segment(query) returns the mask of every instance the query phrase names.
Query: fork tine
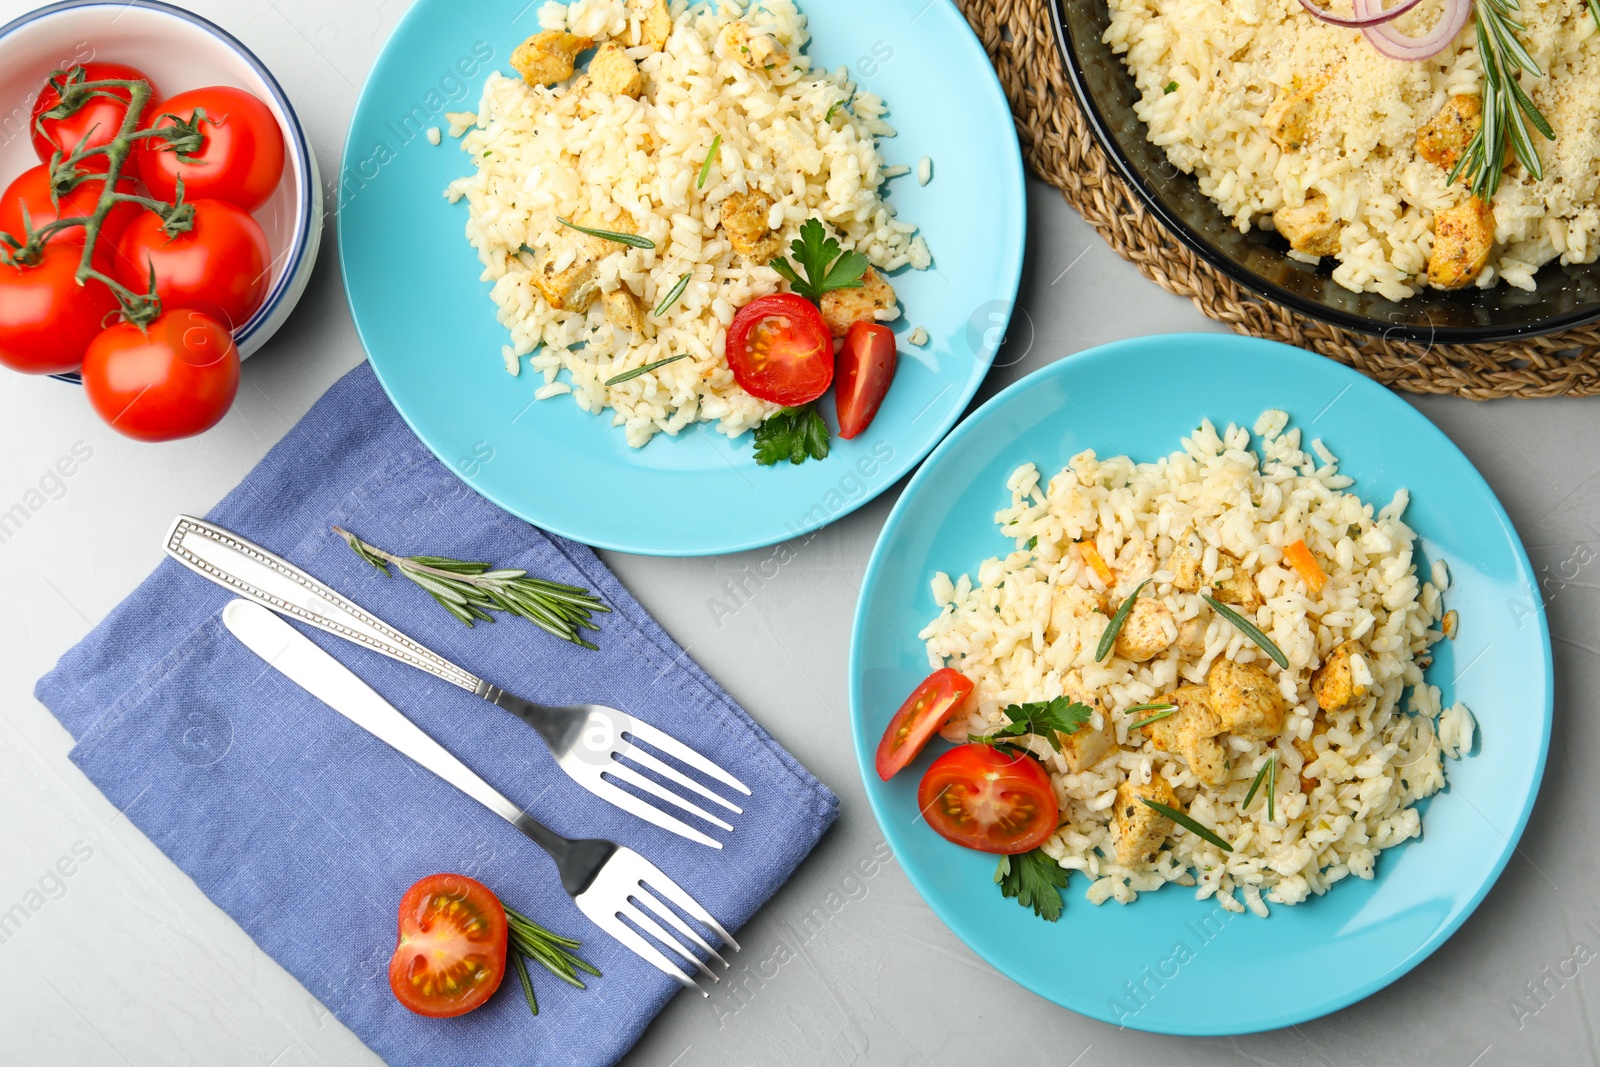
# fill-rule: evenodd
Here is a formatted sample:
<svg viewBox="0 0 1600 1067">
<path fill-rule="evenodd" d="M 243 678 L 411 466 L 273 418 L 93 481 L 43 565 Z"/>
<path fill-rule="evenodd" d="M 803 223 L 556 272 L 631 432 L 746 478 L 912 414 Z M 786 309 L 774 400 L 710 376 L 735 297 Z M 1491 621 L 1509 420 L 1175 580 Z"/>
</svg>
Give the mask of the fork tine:
<svg viewBox="0 0 1600 1067">
<path fill-rule="evenodd" d="M 606 922 L 596 921 L 604 930 L 641 958 L 662 972 L 672 977 L 685 987 L 698 991 L 705 997 L 709 997 L 709 993 L 699 987 L 690 975 L 680 967 L 675 965 L 661 952 L 634 929 L 613 916 Z"/>
<path fill-rule="evenodd" d="M 703 925 L 713 931 L 726 946 L 737 952 L 740 948 L 738 942 L 691 896 L 652 864 L 640 857 L 640 861 L 647 869 L 641 880 L 643 884 L 667 900 L 675 904 Z"/>
<path fill-rule="evenodd" d="M 729 785 L 746 795 L 751 795 L 751 790 L 722 768 L 683 743 L 660 730 L 631 716 L 630 722 L 623 732 L 633 734 L 636 738 L 672 756 L 705 774 Z"/>
<path fill-rule="evenodd" d="M 640 927 L 646 933 L 672 950 L 686 962 L 691 964 L 715 983 L 720 981 L 720 977 L 692 952 L 645 913 L 631 900 L 620 910 L 620 914 Z"/>
<path fill-rule="evenodd" d="M 659 827 L 696 842 L 719 850 L 723 848 L 722 843 L 610 782 L 597 776 L 586 780 L 579 780 L 591 791 L 615 806 L 627 811 Z"/>
<path fill-rule="evenodd" d="M 681 797 L 623 763 L 613 760 L 605 769 L 604 774 L 616 777 L 648 793 L 677 806 L 729 832 L 734 831 L 731 825 Z"/>
<path fill-rule="evenodd" d="M 670 908 L 660 903 L 652 893 L 641 887 L 635 900 L 665 920 L 686 937 L 720 963 L 728 970 L 732 965 L 723 957 L 692 928 L 686 923 Z"/>
<path fill-rule="evenodd" d="M 634 744 L 624 742 L 617 753 L 678 784 L 720 805 L 737 814 L 743 814 L 743 809 L 720 796 L 710 789 L 653 756 L 648 752 Z"/>
</svg>

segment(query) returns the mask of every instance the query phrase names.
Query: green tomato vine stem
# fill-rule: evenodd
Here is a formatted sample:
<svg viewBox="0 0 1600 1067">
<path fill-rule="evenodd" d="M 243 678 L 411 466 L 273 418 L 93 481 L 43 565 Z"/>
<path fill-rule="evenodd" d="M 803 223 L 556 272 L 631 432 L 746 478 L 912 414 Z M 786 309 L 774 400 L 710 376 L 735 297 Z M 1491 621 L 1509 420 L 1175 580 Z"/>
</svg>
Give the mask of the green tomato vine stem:
<svg viewBox="0 0 1600 1067">
<path fill-rule="evenodd" d="M 42 134 L 44 117 L 67 118 L 96 98 L 111 99 L 127 107 L 116 136 L 106 144 L 94 147 L 77 146 L 68 156 L 58 147 L 48 164 L 52 197 L 57 200 L 87 181 L 101 181 L 102 189 L 93 213 L 85 217 L 59 218 L 35 229 L 25 213 L 24 224 L 27 230 L 20 241 L 7 233 L 0 242 L 0 260 L 11 266 L 36 266 L 50 237 L 77 227 L 85 231 L 84 245 L 75 278 L 80 286 L 92 281 L 105 285 L 117 298 L 123 318 L 142 329 L 162 313 L 152 275 L 148 292 L 136 292 L 96 269 L 94 259 L 103 228 L 112 211 L 122 204 L 133 203 L 160 216 L 166 233 L 174 237 L 193 228 L 194 206 L 185 203 L 180 180 L 176 204 L 120 191 L 116 188 L 135 142 L 149 138 L 168 138 L 163 129 L 137 129 L 153 92 L 149 82 L 141 80 L 70 81 L 70 72 L 58 71 L 50 75 L 61 101 L 35 122 Z M 102 156 L 107 167 L 103 173 L 82 168 L 83 161 Z"/>
</svg>

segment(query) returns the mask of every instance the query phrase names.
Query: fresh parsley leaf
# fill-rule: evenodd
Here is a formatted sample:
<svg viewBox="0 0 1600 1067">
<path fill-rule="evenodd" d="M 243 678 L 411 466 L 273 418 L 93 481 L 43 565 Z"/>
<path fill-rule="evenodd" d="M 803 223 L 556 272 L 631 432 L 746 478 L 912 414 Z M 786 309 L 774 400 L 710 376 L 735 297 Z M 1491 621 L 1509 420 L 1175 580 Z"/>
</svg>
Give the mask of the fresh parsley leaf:
<svg viewBox="0 0 1600 1067">
<path fill-rule="evenodd" d="M 1066 886 L 1070 872 L 1061 866 L 1038 847 L 1028 852 L 1001 858 L 994 878 L 1005 898 L 1015 898 L 1021 906 L 1032 908 L 1035 914 L 1047 921 L 1054 922 L 1058 920 L 1064 906 L 1059 890 Z"/>
<path fill-rule="evenodd" d="M 1057 752 L 1061 752 L 1060 734 L 1074 734 L 1089 720 L 1093 713 L 1091 708 L 1062 696 L 1049 701 L 1007 706 L 1002 712 L 1010 722 L 991 735 L 970 737 L 969 742 L 994 745 L 1006 743 L 1012 739 L 1032 734 L 1044 737 Z"/>
<path fill-rule="evenodd" d="M 1170 94 L 1177 91 L 1179 87 L 1179 84 L 1175 80 L 1168 83 L 1164 88 L 1164 94 Z"/>
<path fill-rule="evenodd" d="M 809 458 L 819 460 L 827 458 L 830 448 L 828 426 L 812 404 L 797 408 L 787 408 L 765 421 L 754 432 L 756 461 L 761 465 L 774 465 L 785 460 L 797 466 Z"/>
<path fill-rule="evenodd" d="M 790 245 L 793 262 L 780 256 L 773 259 L 769 265 L 788 281 L 795 293 L 814 302 L 819 302 L 824 293 L 835 290 L 862 287 L 864 274 L 868 266 L 867 258 L 856 251 L 843 252 L 839 242 L 828 234 L 820 222 L 813 217 L 802 224 L 798 236 Z"/>
</svg>

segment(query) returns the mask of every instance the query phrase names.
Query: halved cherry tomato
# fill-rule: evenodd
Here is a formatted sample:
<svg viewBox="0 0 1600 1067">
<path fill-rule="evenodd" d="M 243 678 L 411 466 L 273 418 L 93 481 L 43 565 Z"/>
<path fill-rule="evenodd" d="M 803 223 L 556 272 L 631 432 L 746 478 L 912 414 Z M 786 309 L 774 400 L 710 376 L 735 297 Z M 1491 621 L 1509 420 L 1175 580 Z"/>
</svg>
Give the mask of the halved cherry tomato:
<svg viewBox="0 0 1600 1067">
<path fill-rule="evenodd" d="M 191 308 L 205 312 L 232 329 L 243 327 L 265 299 L 271 283 L 269 245 L 261 226 L 244 210 L 222 200 L 195 200 L 192 229 L 169 238 L 160 217 L 149 211 L 133 222 L 118 242 L 114 278 L 136 292 L 146 291 L 152 267 L 156 277 L 156 292 L 165 309 Z"/>
<path fill-rule="evenodd" d="M 57 148 L 68 156 L 86 141 L 88 149 L 101 147 L 114 140 L 128 111 L 131 94 L 127 89 L 108 89 L 102 91 L 111 95 L 94 95 L 69 117 L 40 118 L 61 103 L 61 86 L 70 83 L 73 72 L 82 70 L 81 82 L 150 80 L 140 70 L 123 64 L 91 62 L 52 75 L 38 95 L 31 112 L 30 127 L 34 149 L 40 161 L 48 162 Z M 109 168 L 105 155 L 94 155 L 81 161 L 81 169 L 103 173 Z M 137 153 L 130 152 L 120 173 L 132 177 L 138 174 Z M 140 118 L 140 126 L 146 121 L 157 96 L 155 85 L 151 83 L 151 96 Z"/>
<path fill-rule="evenodd" d="M 1029 851 L 1046 841 L 1059 825 L 1059 808 L 1048 776 L 1040 764 L 1029 755 L 1010 755 L 986 744 L 967 744 L 946 753 L 932 764 L 918 786 L 918 805 L 929 825 L 944 838 L 964 847 L 990 853 L 1015 854 Z"/>
<path fill-rule="evenodd" d="M 399 904 L 399 937 L 389 968 L 390 987 L 401 1004 L 415 1013 L 432 1018 L 460 1016 L 480 1006 L 497 990 L 506 970 L 508 935 L 507 916 L 498 898 L 484 885 L 466 876 L 446 873 L 424 877 L 408 890 Z"/>
<path fill-rule="evenodd" d="M 727 362 L 739 385 L 752 396 L 793 408 L 819 398 L 828 388 L 834 376 L 834 356 L 831 334 L 816 305 L 798 295 L 783 293 L 758 298 L 738 311 L 726 335 Z"/>
<path fill-rule="evenodd" d="M 92 407 L 113 429 L 137 440 L 157 442 L 193 436 L 211 428 L 227 413 L 236 396 L 240 378 L 240 359 L 228 328 L 213 318 L 192 308 L 166 311 L 142 328 L 123 321 L 104 330 L 91 342 L 83 359 L 83 383 Z"/>
<path fill-rule="evenodd" d="M 24 211 L 35 230 L 59 218 L 86 218 L 94 213 L 105 188 L 105 178 L 101 176 L 87 178 L 70 191 L 60 196 L 59 203 L 53 200 L 48 164 L 40 164 L 23 172 L 0 195 L 0 230 L 21 239 L 24 235 Z M 121 203 L 112 208 L 100 230 L 99 241 L 114 244 L 129 225 L 144 210 L 139 204 Z M 77 237 L 81 246 L 84 231 L 79 226 L 59 231 L 49 239 L 55 241 Z M 130 194 L 136 192 L 136 183 L 129 177 L 118 181 L 118 191 Z"/>
<path fill-rule="evenodd" d="M 278 185 L 284 171 L 285 143 L 279 123 L 265 103 L 247 91 L 227 86 L 210 86 L 180 93 L 151 110 L 146 129 L 192 126 L 199 139 L 198 145 L 188 147 L 181 153 L 191 161 L 184 162 L 177 147 L 164 138 L 146 138 L 136 142 L 140 175 L 155 198 L 174 201 L 177 182 L 182 179 L 187 200 L 222 199 L 251 212 L 262 206 Z"/>
<path fill-rule="evenodd" d="M 940 730 L 973 689 L 973 684 L 966 676 L 951 668 L 943 668 L 932 673 L 917 686 L 894 715 L 884 733 L 876 754 L 876 769 L 881 779 L 887 781 L 912 761 L 936 732 Z"/>
<path fill-rule="evenodd" d="M 852 439 L 864 431 L 875 417 L 892 381 L 896 365 L 896 343 L 892 330 L 880 324 L 862 320 L 851 324 L 838 359 L 836 398 L 840 438 Z"/>
<path fill-rule="evenodd" d="M 54 374 L 76 370 L 85 359 L 85 351 L 102 329 L 103 323 L 119 306 L 107 286 L 92 280 L 80 287 L 75 278 L 85 245 L 81 230 L 45 245 L 36 266 L 0 266 L 0 364 L 23 373 Z"/>
</svg>

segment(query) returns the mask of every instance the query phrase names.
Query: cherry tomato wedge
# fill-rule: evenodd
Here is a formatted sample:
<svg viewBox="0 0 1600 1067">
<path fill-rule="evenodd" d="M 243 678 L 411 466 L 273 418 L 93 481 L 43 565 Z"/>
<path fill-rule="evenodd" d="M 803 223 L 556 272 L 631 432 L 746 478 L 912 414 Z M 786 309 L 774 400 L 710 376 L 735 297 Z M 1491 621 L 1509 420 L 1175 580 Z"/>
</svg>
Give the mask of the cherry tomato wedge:
<svg viewBox="0 0 1600 1067">
<path fill-rule="evenodd" d="M 399 938 L 389 966 L 389 981 L 394 995 L 402 1005 L 417 1014 L 433 1018 L 455 1017 L 472 1011 L 485 1002 L 499 987 L 507 966 L 508 924 L 503 906 L 489 888 L 466 876 L 445 873 L 429 876 L 412 885 L 399 904 Z"/>
<path fill-rule="evenodd" d="M 1029 755 L 1010 755 L 986 744 L 968 744 L 947 752 L 931 765 L 918 787 L 918 805 L 929 825 L 944 838 L 964 847 L 988 853 L 1015 854 L 1029 851 L 1046 841 L 1059 826 L 1059 809 L 1048 775 L 1039 763 Z"/>
<path fill-rule="evenodd" d="M 24 212 L 35 230 L 59 218 L 85 218 L 91 216 L 97 208 L 106 184 L 104 176 L 88 177 L 70 191 L 53 200 L 48 164 L 40 164 L 23 172 L 0 195 L 0 231 L 22 239 L 25 233 Z M 113 207 L 101 228 L 99 241 L 114 244 L 130 223 L 145 210 L 138 204 L 122 203 Z M 81 248 L 84 231 L 80 226 L 59 231 L 49 239 L 54 241 L 77 239 Z M 136 192 L 136 184 L 130 177 L 118 180 L 118 191 L 129 194 Z"/>
<path fill-rule="evenodd" d="M 870 425 L 890 387 L 896 368 L 896 343 L 892 330 L 880 324 L 858 320 L 850 326 L 838 357 L 836 396 L 840 438 L 853 439 Z"/>
<path fill-rule="evenodd" d="M 146 291 L 152 267 L 156 277 L 156 292 L 165 309 L 190 308 L 203 311 L 232 329 L 242 328 L 264 301 L 271 283 L 269 246 L 263 230 L 248 213 L 233 204 L 217 200 L 195 200 L 192 229 L 169 238 L 158 215 L 148 211 L 130 225 L 118 243 L 114 278 L 136 292 Z"/>
<path fill-rule="evenodd" d="M 876 769 L 881 779 L 887 781 L 912 761 L 937 731 L 942 728 L 973 689 L 973 684 L 966 676 L 951 668 L 943 668 L 932 673 L 917 686 L 894 715 L 884 733 L 876 754 Z"/>
<path fill-rule="evenodd" d="M 62 102 L 62 86 L 71 96 L 73 82 L 122 81 L 150 80 L 140 70 L 123 64 L 91 62 L 51 75 L 33 105 L 29 126 L 35 151 L 41 161 L 48 162 L 58 148 L 68 156 L 84 143 L 90 149 L 104 146 L 115 138 L 127 113 L 132 94 L 126 89 L 106 89 L 107 95 L 93 95 L 71 115 L 59 118 L 40 118 Z M 104 154 L 84 158 L 79 165 L 84 170 L 104 173 L 109 167 Z M 137 153 L 130 152 L 121 173 L 130 177 L 138 176 Z M 158 93 L 151 82 L 151 94 L 139 123 L 146 121 Z M 81 78 L 73 78 L 77 71 L 83 72 Z"/>
<path fill-rule="evenodd" d="M 211 428 L 227 413 L 236 396 L 240 378 L 239 356 L 228 329 L 212 317 L 189 308 L 164 312 L 142 329 L 125 321 L 115 324 L 95 336 L 83 358 L 83 383 L 92 407 L 113 429 L 137 440 L 156 442 L 193 436 Z"/>
<path fill-rule="evenodd" d="M 199 143 L 179 146 L 164 138 L 145 138 L 137 142 L 140 175 L 155 198 L 174 201 L 177 183 L 181 178 L 188 200 L 215 199 L 228 201 L 251 213 L 262 206 L 279 184 L 285 164 L 285 141 L 277 120 L 266 104 L 248 91 L 226 86 L 212 86 L 181 92 L 152 109 L 146 129 L 166 129 L 192 133 Z"/>
<path fill-rule="evenodd" d="M 103 322 L 118 308 L 110 289 L 92 279 L 80 287 L 75 278 L 85 244 L 81 231 L 76 236 L 53 240 L 44 246 L 38 263 L 32 266 L 0 265 L 0 365 L 30 374 L 56 374 L 76 370 L 84 359 L 86 350 L 101 331 Z"/>
<path fill-rule="evenodd" d="M 726 334 L 726 360 L 738 383 L 750 396 L 791 407 L 813 402 L 827 390 L 834 376 L 834 356 L 831 334 L 816 305 L 798 295 L 784 293 L 760 297 L 739 310 Z"/>
</svg>

